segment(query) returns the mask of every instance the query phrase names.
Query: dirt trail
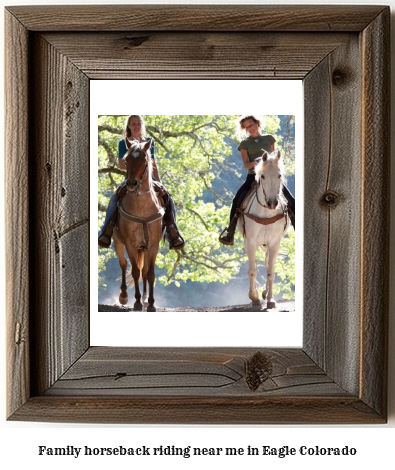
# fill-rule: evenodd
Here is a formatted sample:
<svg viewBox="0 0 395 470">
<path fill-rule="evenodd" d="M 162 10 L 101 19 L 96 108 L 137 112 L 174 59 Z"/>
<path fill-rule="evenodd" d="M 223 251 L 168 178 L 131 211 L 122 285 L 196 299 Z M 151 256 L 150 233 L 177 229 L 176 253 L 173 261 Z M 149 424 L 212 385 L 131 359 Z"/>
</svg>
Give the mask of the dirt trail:
<svg viewBox="0 0 395 470">
<path fill-rule="evenodd" d="M 261 307 L 254 307 L 250 304 L 226 306 L 222 307 L 201 307 L 195 308 L 187 306 L 185 307 L 172 308 L 156 306 L 157 312 L 229 312 L 243 312 L 268 311 L 264 302 Z M 98 312 L 133 312 L 133 306 L 131 305 L 122 306 L 118 305 L 110 305 L 98 304 Z M 284 312 L 290 312 L 295 311 L 295 305 L 294 301 L 277 301 L 277 308 L 273 311 Z"/>
</svg>

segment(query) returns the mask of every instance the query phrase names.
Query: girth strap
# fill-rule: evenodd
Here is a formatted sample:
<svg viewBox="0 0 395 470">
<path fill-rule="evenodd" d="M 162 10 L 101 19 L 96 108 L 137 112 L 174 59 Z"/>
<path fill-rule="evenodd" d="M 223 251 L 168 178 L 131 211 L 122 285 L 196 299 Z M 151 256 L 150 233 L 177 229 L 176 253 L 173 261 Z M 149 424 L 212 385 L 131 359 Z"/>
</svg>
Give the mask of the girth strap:
<svg viewBox="0 0 395 470">
<path fill-rule="evenodd" d="M 283 218 L 285 218 L 285 222 L 284 229 L 285 231 L 287 224 L 287 220 L 288 216 L 287 213 L 287 209 L 282 213 L 284 214 L 279 214 L 270 218 L 260 218 L 252 214 L 244 212 L 244 210 L 240 208 L 236 211 L 243 217 L 243 236 L 246 237 L 246 231 L 244 215 L 245 216 L 249 218 L 255 222 L 262 225 L 269 225 L 274 223 L 282 219 Z"/>
<path fill-rule="evenodd" d="M 285 217 L 286 217 L 286 213 L 280 214 L 279 214 L 270 218 L 260 218 L 252 214 L 246 213 L 241 209 L 239 209 L 239 211 L 242 215 L 247 217 L 262 225 L 269 225 L 274 223 L 280 220 Z"/>
<path fill-rule="evenodd" d="M 149 240 L 148 224 L 160 219 L 164 216 L 165 211 L 164 207 L 160 208 L 158 212 L 150 216 L 146 217 L 139 217 L 128 213 L 123 209 L 121 205 L 118 205 L 120 216 L 127 220 L 134 222 L 140 223 L 143 227 L 143 231 L 145 246 L 141 247 L 144 251 L 148 248 Z"/>
</svg>

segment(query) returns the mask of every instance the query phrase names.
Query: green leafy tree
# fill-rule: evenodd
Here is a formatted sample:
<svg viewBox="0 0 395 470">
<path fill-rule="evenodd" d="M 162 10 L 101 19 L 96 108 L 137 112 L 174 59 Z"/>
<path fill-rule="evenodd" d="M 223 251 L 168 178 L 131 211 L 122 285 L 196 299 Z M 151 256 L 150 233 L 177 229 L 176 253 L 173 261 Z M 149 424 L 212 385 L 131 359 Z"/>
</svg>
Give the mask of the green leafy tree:
<svg viewBox="0 0 395 470">
<path fill-rule="evenodd" d="M 228 220 L 231 201 L 244 176 L 241 160 L 235 147 L 240 139 L 236 131 L 237 115 L 148 115 L 143 117 L 146 123 L 147 134 L 155 140 L 157 166 L 163 183 L 174 199 L 177 213 L 177 224 L 187 243 L 182 251 L 170 251 L 167 244 L 161 246 L 157 259 L 160 274 L 157 280 L 163 284 L 174 283 L 179 286 L 185 281 L 226 283 L 239 274 L 241 265 L 246 262 L 242 239 L 239 235 L 234 246 L 230 248 L 220 244 L 218 240 L 219 233 Z M 125 173 L 118 168 L 117 150 L 127 116 L 99 116 L 99 125 L 98 226 L 102 225 L 110 196 L 125 177 Z M 287 296 L 292 296 L 294 281 L 294 265 L 292 258 L 294 251 L 294 236 L 290 233 L 284 240 L 282 250 L 288 254 L 279 260 L 277 274 L 281 282 L 276 284 L 276 289 L 281 291 Z M 292 146 L 292 133 L 280 135 L 280 117 L 268 114 L 265 119 L 265 131 L 275 135 L 278 147 L 282 149 L 288 174 L 294 173 L 294 145 Z M 103 274 L 108 258 L 115 256 L 114 250 L 99 250 L 99 283 L 105 286 Z M 292 115 L 287 122 L 292 126 Z"/>
</svg>

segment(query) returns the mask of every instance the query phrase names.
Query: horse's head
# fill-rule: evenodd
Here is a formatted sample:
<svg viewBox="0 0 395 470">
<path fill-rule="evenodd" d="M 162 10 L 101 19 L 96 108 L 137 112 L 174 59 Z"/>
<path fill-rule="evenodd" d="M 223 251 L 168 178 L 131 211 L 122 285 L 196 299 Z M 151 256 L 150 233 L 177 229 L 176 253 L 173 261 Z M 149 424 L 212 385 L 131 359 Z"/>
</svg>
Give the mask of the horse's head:
<svg viewBox="0 0 395 470">
<path fill-rule="evenodd" d="M 280 151 L 276 151 L 270 154 L 263 150 L 262 158 L 257 159 L 258 165 L 255 167 L 256 179 L 262 189 L 265 199 L 267 208 L 273 210 L 278 208 L 281 192 L 284 169 Z"/>
<path fill-rule="evenodd" d="M 149 151 L 151 143 L 150 141 L 140 143 L 136 140 L 134 140 L 130 143 L 130 147 L 123 159 L 126 163 L 127 171 L 127 189 L 131 192 L 138 192 L 144 178 L 146 177 L 150 178 L 152 166 Z"/>
</svg>

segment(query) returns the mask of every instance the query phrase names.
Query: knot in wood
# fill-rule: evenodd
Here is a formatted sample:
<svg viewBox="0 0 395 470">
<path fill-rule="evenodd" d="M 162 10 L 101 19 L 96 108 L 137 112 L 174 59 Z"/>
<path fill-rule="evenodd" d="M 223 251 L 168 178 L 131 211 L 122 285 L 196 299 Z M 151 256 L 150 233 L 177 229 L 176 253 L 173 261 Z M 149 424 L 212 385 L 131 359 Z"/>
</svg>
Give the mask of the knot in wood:
<svg viewBox="0 0 395 470">
<path fill-rule="evenodd" d="M 132 48 L 138 47 L 143 44 L 148 40 L 149 40 L 149 36 L 147 35 L 145 36 L 134 37 L 130 36 L 126 36 L 125 40 L 126 39 L 128 43 L 125 47 L 124 45 L 124 50 L 128 50 Z"/>
<path fill-rule="evenodd" d="M 321 204 L 326 207 L 330 207 L 332 208 L 337 206 L 340 200 L 340 198 L 339 194 L 334 191 L 330 190 L 328 190 L 322 195 L 321 200 Z"/>
<path fill-rule="evenodd" d="M 342 86 L 348 83 L 349 74 L 346 71 L 339 68 L 337 68 L 333 71 L 332 76 L 332 81 L 333 85 L 338 86 Z"/>
<path fill-rule="evenodd" d="M 246 375 L 245 379 L 248 386 L 251 391 L 256 391 L 263 382 L 267 380 L 271 375 L 273 371 L 273 365 L 270 357 L 263 353 L 258 350 L 247 362 Z"/>
</svg>

